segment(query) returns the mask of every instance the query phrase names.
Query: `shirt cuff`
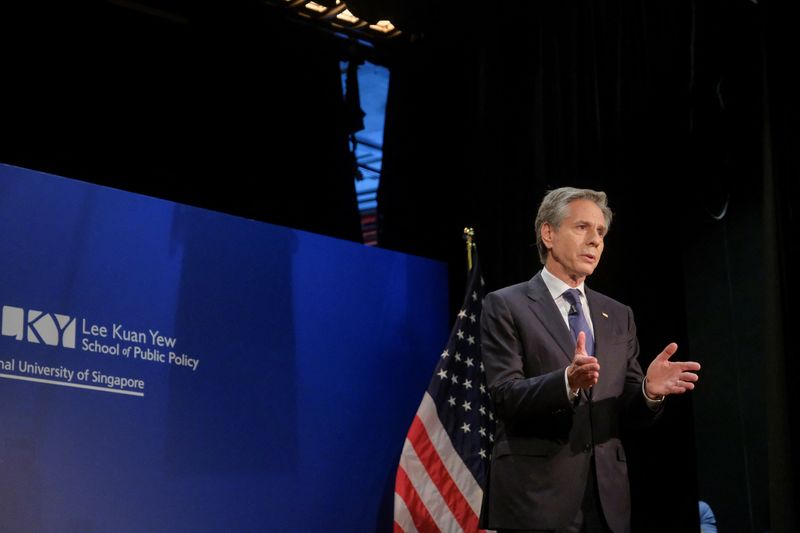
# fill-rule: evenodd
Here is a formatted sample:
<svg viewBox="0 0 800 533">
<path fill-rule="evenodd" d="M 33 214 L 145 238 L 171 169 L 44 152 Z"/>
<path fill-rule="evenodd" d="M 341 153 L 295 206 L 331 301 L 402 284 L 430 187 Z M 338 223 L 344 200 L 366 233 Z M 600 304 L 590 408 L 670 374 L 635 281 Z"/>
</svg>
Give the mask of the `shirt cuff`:
<svg viewBox="0 0 800 533">
<path fill-rule="evenodd" d="M 647 394 L 646 389 L 647 377 L 645 377 L 642 382 L 642 392 L 645 399 L 649 407 L 654 407 L 658 405 L 664 401 L 665 397 L 663 395 L 656 398 L 652 398 Z"/>
<path fill-rule="evenodd" d="M 580 389 L 574 392 L 570 388 L 567 373 L 570 367 L 567 367 L 564 372 L 565 386 L 567 394 L 567 397 L 570 402 L 574 401 L 579 395 Z"/>
</svg>

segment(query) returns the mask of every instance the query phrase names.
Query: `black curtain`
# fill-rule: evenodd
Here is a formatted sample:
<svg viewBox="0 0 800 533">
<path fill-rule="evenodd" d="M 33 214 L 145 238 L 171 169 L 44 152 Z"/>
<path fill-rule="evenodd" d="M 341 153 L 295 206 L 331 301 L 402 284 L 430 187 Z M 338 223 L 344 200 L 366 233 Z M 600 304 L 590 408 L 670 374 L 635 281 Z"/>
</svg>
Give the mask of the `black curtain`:
<svg viewBox="0 0 800 533">
<path fill-rule="evenodd" d="M 797 83 L 792 81 L 789 54 L 796 41 L 788 6 L 754 1 L 667 2 L 586 0 L 518 6 L 486 6 L 458 32 L 450 26 L 430 29 L 425 39 L 393 66 L 379 206 L 381 245 L 446 260 L 450 265 L 452 312 L 464 281 L 464 256 L 459 237 L 462 226 L 474 224 L 489 289 L 528 279 L 539 268 L 532 221 L 544 191 L 566 185 L 607 190 L 615 215 L 603 260 L 589 284 L 632 306 L 637 318 L 644 366 L 670 341 L 679 342 L 678 358 L 695 358 L 705 365 L 697 392 L 671 400 L 665 419 L 648 431 L 629 436 L 634 531 L 698 531 L 697 499 L 709 502 L 722 529 L 738 531 L 793 531 L 797 461 L 788 451 L 797 438 L 798 403 L 788 376 L 797 375 L 787 331 L 798 290 L 790 274 L 798 238 L 793 205 L 797 186 Z"/>
<path fill-rule="evenodd" d="M 763 163 L 765 276 L 766 294 L 764 328 L 767 379 L 765 383 L 768 413 L 768 456 L 770 516 L 773 531 L 796 531 L 800 525 L 798 518 L 800 506 L 800 456 L 794 449 L 800 442 L 800 398 L 795 392 L 794 376 L 800 375 L 800 355 L 792 328 L 800 317 L 797 304 L 800 294 L 800 286 L 796 277 L 799 257 L 797 244 L 800 240 L 800 222 L 796 200 L 800 194 L 800 164 L 797 156 L 800 145 L 800 107 L 797 96 L 800 92 L 800 83 L 793 69 L 800 40 L 796 25 L 798 10 L 794 3 L 766 0 L 762 25 L 764 40 L 764 93 L 763 112 L 764 154 Z"/>
<path fill-rule="evenodd" d="M 687 2 L 664 4 L 585 1 L 481 9 L 480 20 L 468 21 L 463 32 L 430 32 L 424 42 L 392 64 L 380 198 L 381 244 L 461 264 L 461 247 L 449 245 L 463 224 L 476 224 L 490 284 L 497 287 L 527 277 L 538 267 L 531 225 L 543 191 L 566 184 L 605 188 L 617 205 L 627 197 L 639 200 L 653 183 L 661 189 L 647 199 L 651 202 L 680 191 L 686 173 L 675 173 L 688 146 L 692 6 Z M 462 284 L 456 280 L 453 286 L 457 294 Z"/>
</svg>

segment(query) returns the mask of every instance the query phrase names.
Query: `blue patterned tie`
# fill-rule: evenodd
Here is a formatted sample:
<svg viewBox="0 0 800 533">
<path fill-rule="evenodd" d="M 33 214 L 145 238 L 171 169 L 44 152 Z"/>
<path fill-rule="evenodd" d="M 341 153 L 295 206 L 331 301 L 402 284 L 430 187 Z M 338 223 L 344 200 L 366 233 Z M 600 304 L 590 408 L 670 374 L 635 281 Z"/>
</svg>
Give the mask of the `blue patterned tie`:
<svg viewBox="0 0 800 533">
<path fill-rule="evenodd" d="M 587 355 L 594 355 L 594 340 L 593 335 L 584 314 L 580 298 L 580 291 L 577 289 L 569 289 L 563 293 L 564 299 L 570 304 L 570 308 L 568 312 L 569 327 L 577 343 L 578 332 L 583 331 L 585 334 L 585 346 Z"/>
</svg>

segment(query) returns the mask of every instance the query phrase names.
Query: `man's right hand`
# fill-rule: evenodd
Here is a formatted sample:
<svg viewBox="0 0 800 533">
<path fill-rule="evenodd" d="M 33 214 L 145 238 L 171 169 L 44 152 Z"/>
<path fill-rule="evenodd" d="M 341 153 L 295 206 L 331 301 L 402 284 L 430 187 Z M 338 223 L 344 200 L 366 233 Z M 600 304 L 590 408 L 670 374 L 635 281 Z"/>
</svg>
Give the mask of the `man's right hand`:
<svg viewBox="0 0 800 533">
<path fill-rule="evenodd" d="M 575 352 L 572 362 L 567 369 L 567 377 L 569 386 L 572 391 L 576 391 L 581 388 L 588 389 L 598 382 L 600 366 L 596 358 L 587 354 L 585 347 L 585 332 L 579 332 Z"/>
</svg>

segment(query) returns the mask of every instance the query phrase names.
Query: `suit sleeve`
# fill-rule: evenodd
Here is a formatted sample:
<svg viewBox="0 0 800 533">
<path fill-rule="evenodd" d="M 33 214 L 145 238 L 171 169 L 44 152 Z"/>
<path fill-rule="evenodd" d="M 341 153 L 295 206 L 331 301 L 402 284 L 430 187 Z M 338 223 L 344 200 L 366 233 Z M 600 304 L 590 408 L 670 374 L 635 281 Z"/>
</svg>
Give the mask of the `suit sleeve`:
<svg viewBox="0 0 800 533">
<path fill-rule="evenodd" d="M 566 390 L 564 375 L 566 366 L 540 375 L 526 376 L 523 360 L 523 344 L 520 334 L 520 327 L 503 296 L 497 293 L 491 293 L 485 297 L 481 320 L 481 332 L 482 354 L 485 366 L 488 387 L 493 400 L 496 413 L 499 418 L 508 422 L 523 423 L 541 418 L 547 418 L 573 408 Z"/>
<path fill-rule="evenodd" d="M 623 404 L 625 411 L 623 419 L 627 425 L 634 427 L 642 427 L 648 425 L 658 418 L 663 410 L 663 401 L 654 409 L 649 406 L 645 400 L 642 388 L 642 383 L 644 376 L 638 359 L 640 352 L 635 323 L 632 310 L 628 306 L 628 322 L 630 345 L 628 351 L 628 361 L 625 388 L 623 395 Z"/>
</svg>

